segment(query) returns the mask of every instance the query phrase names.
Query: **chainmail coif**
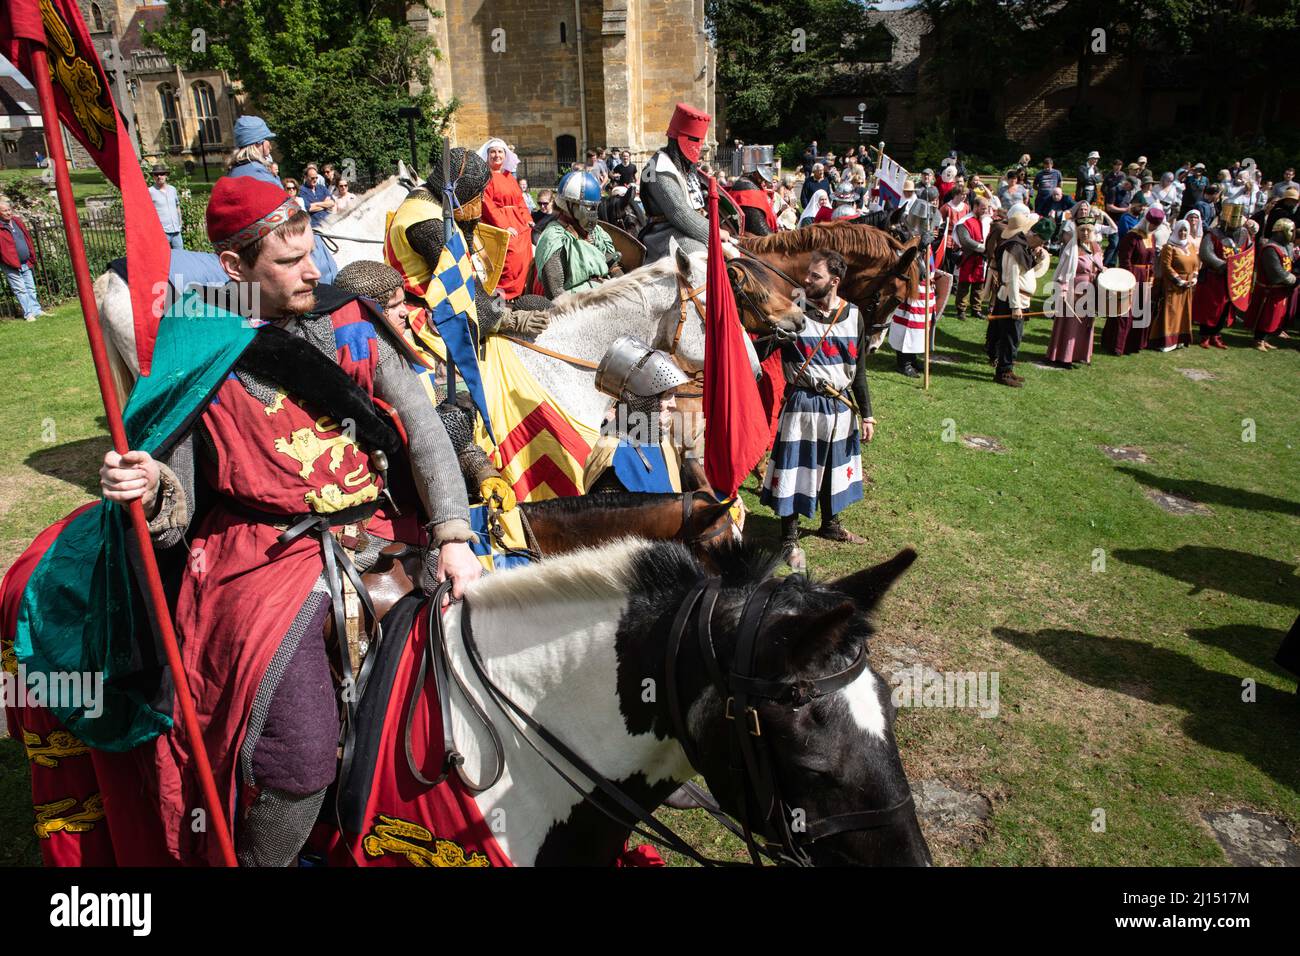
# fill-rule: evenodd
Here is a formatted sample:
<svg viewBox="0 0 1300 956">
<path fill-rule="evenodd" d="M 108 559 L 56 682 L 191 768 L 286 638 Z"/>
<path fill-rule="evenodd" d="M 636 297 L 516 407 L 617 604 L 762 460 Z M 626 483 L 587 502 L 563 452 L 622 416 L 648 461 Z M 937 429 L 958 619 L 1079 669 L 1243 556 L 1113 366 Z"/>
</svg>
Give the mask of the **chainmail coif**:
<svg viewBox="0 0 1300 956">
<path fill-rule="evenodd" d="M 450 163 L 452 177 L 455 182 L 455 194 L 459 203 L 466 204 L 482 193 L 491 177 L 487 164 L 476 152 L 460 147 L 456 147 L 451 150 Z M 443 166 L 441 162 L 434 165 L 427 180 L 427 187 L 440 201 L 443 195 L 445 180 L 443 174 Z"/>
<path fill-rule="evenodd" d="M 395 290 L 403 285 L 403 277 L 397 270 L 381 262 L 369 260 L 360 260 L 350 264 L 338 272 L 332 284 L 347 292 L 373 299 L 382 304 L 387 302 Z"/>
</svg>

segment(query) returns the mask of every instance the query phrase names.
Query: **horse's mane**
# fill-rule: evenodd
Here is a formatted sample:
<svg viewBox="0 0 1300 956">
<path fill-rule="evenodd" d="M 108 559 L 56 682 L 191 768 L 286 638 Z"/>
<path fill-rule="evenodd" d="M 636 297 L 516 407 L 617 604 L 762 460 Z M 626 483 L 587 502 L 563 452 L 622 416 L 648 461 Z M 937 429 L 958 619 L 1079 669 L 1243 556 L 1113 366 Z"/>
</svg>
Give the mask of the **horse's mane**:
<svg viewBox="0 0 1300 956">
<path fill-rule="evenodd" d="M 526 504 L 529 514 L 551 514 L 570 515 L 583 513 L 601 508 L 614 509 L 642 508 L 656 505 L 671 501 L 680 501 L 681 495 L 674 493 L 651 493 L 610 492 L 590 495 L 559 497 L 537 502 L 530 502 Z"/>
<path fill-rule="evenodd" d="M 676 274 L 676 264 L 670 256 L 599 284 L 594 288 L 583 292 L 569 293 L 559 299 L 551 313 L 552 318 L 559 318 L 587 308 L 608 306 L 640 301 L 641 288 Z"/>
<path fill-rule="evenodd" d="M 652 541 L 628 537 L 594 548 L 587 548 L 548 559 L 540 563 L 487 575 L 472 584 L 468 596 L 471 605 L 482 603 L 534 613 L 537 607 L 560 601 L 606 600 L 628 594 L 638 588 L 665 593 L 702 580 L 708 573 L 686 546 L 674 541 Z M 710 550 L 710 562 L 728 587 L 755 585 L 772 574 L 780 563 L 780 554 L 763 545 L 728 539 Z M 816 591 L 824 586 L 807 585 Z"/>
<path fill-rule="evenodd" d="M 902 250 L 903 244 L 886 232 L 869 225 L 833 223 L 816 223 L 799 229 L 782 231 L 761 237 L 740 236 L 736 239 L 750 252 L 800 253 L 821 250 L 868 256 L 881 259 L 892 258 Z"/>
<path fill-rule="evenodd" d="M 483 576 L 471 585 L 467 596 L 471 604 L 487 603 L 496 608 L 508 608 L 535 613 L 536 608 L 557 602 L 604 601 L 627 593 L 634 582 L 634 571 L 639 554 L 643 549 L 677 548 L 679 556 L 694 565 L 694 559 L 684 548 L 674 543 L 654 543 L 636 538 L 623 538 L 596 548 L 585 548 L 532 565 Z"/>
</svg>

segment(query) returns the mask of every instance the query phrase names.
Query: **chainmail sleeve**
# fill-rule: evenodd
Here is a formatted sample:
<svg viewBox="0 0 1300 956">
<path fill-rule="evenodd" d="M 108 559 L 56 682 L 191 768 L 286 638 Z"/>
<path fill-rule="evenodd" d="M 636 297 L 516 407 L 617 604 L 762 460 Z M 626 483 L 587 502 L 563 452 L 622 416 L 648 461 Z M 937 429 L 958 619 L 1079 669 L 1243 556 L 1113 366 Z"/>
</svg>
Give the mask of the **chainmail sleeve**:
<svg viewBox="0 0 1300 956">
<path fill-rule="evenodd" d="M 475 295 L 475 309 L 477 321 L 479 328 L 479 338 L 481 342 L 496 333 L 503 317 L 508 309 L 500 294 L 489 294 L 480 286 L 476 286 Z"/>
<path fill-rule="evenodd" d="M 160 483 L 156 495 L 153 513 L 149 516 L 148 527 L 156 549 L 166 549 L 179 544 L 184 538 L 193 514 L 195 494 L 194 430 L 175 446 L 167 456 L 160 460 Z"/>
<path fill-rule="evenodd" d="M 1211 235 L 1207 232 L 1202 238 L 1200 246 L 1200 257 L 1202 264 L 1216 272 L 1223 273 L 1226 269 L 1226 261 L 1217 255 Z"/>
<path fill-rule="evenodd" d="M 547 261 L 539 268 L 539 273 L 547 298 L 554 299 L 566 292 L 566 279 L 563 261 L 558 248 Z"/>
<path fill-rule="evenodd" d="M 442 421 L 407 363 L 380 333 L 380 355 L 375 378 L 375 393 L 394 407 L 404 424 L 409 440 L 408 452 L 418 493 L 430 519 L 431 536 L 435 546 L 451 541 L 470 541 L 474 536 L 470 529 L 468 502 L 459 464 Z"/>
<path fill-rule="evenodd" d="M 1265 254 L 1265 248 L 1261 248 L 1257 253 L 1260 262 L 1259 269 L 1262 277 L 1268 286 L 1296 285 L 1296 276 L 1282 265 L 1281 253 L 1276 250 L 1268 250 L 1274 254 Z"/>
<path fill-rule="evenodd" d="M 409 245 L 435 270 L 444 245 L 444 233 L 442 220 L 430 219 L 413 224 L 407 228 L 406 237 Z"/>
<path fill-rule="evenodd" d="M 872 418 L 873 414 L 867 379 L 867 364 L 866 359 L 869 352 L 869 344 L 871 336 L 869 325 L 860 319 L 859 324 L 861 330 L 858 345 L 858 357 L 854 376 L 850 388 L 858 407 L 858 411 L 863 418 Z"/>
<path fill-rule="evenodd" d="M 707 246 L 709 237 L 707 220 L 692 208 L 685 194 L 676 181 L 665 176 L 660 176 L 645 184 L 646 191 L 653 193 L 655 205 L 674 230 Z"/>
</svg>

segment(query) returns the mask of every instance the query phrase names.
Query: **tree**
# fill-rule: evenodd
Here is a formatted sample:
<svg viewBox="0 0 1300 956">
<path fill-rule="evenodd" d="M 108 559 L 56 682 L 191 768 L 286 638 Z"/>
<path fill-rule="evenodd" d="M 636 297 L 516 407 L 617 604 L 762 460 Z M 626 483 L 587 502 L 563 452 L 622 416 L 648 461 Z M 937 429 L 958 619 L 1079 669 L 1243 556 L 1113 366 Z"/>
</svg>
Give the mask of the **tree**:
<svg viewBox="0 0 1300 956">
<path fill-rule="evenodd" d="M 309 161 L 331 161 L 356 170 L 389 169 L 410 156 L 406 121 L 397 116 L 400 107 L 418 106 L 417 151 L 427 162 L 433 156 L 436 139 L 444 132 L 454 104 L 440 105 L 429 90 L 432 79 L 430 60 L 439 55 L 431 38 L 418 35 L 406 24 L 404 2 L 370 2 L 340 3 L 327 0 L 170 0 L 168 16 L 148 39 L 184 69 L 224 69 L 239 80 L 259 112 L 277 134 L 277 147 L 286 168 L 296 172 Z"/>
<path fill-rule="evenodd" d="M 707 27 L 716 48 L 718 89 L 725 95 L 728 121 L 734 136 L 775 141 L 787 138 L 817 138 L 824 129 L 828 111 L 823 99 L 829 95 L 848 95 L 870 100 L 878 98 L 890 85 L 890 77 L 872 66 L 888 56 L 887 36 L 866 18 L 866 5 L 858 0 L 705 0 Z"/>
</svg>

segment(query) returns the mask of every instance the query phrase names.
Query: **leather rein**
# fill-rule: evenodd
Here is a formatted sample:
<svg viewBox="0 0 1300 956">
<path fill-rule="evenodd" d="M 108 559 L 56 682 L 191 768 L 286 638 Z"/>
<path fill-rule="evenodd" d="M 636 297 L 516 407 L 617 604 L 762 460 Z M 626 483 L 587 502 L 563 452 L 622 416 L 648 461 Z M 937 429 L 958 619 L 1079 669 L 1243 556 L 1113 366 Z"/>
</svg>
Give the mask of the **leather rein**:
<svg viewBox="0 0 1300 956">
<path fill-rule="evenodd" d="M 814 679 L 768 680 L 754 676 L 763 622 L 772 597 L 785 580 L 771 577 L 756 587 L 744 603 L 732 669 L 724 674 L 714 646 L 711 621 L 721 590 L 721 579 L 710 578 L 692 587 L 679 606 L 665 651 L 667 704 L 676 737 L 694 770 L 701 773 L 701 754 L 689 734 L 677 678 L 681 646 L 695 616 L 695 635 L 711 682 L 725 702 L 725 715 L 733 729 L 731 766 L 742 803 L 739 823 L 731 819 L 694 785 L 687 784 L 693 795 L 705 798 L 706 809 L 746 842 L 753 866 L 762 866 L 764 857 L 778 864 L 812 866 L 806 847 L 831 835 L 892 826 L 914 806 L 911 795 L 883 809 L 844 813 L 814 819 L 793 827 L 791 809 L 782 798 L 758 710 L 764 703 L 796 709 L 850 685 L 867 666 L 865 646 L 852 663 L 838 672 Z M 518 734 L 575 792 L 612 821 L 706 866 L 742 866 L 748 864 L 706 857 L 596 769 L 512 699 L 490 678 L 472 629 L 472 607 L 468 601 L 462 603 L 461 634 L 467 658 L 479 682 Z M 504 771 L 505 756 L 501 738 L 453 670 L 447 667 L 446 635 L 439 608 L 451 585 L 445 581 L 430 600 L 431 633 L 420 671 L 420 684 L 430 668 L 438 678 L 442 701 L 445 758 L 439 782 L 454 770 L 474 793 L 495 785 Z M 450 671 L 479 721 L 487 727 L 495 752 L 496 771 L 486 783 L 465 782 L 462 757 L 454 742 L 446 678 Z M 534 734 L 577 774 L 578 780 L 533 738 Z M 410 747 L 410 714 L 405 732 L 408 758 L 415 773 Z"/>
</svg>

